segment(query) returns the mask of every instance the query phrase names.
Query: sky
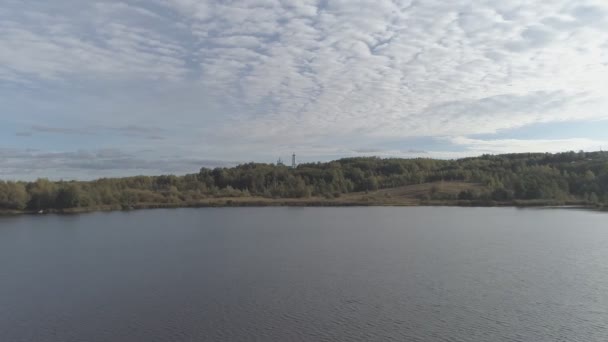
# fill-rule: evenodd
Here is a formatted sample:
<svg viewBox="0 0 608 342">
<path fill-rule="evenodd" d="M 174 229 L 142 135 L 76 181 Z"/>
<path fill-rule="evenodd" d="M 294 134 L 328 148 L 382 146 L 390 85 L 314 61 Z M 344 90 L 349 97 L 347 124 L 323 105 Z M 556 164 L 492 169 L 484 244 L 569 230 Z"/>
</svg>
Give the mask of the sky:
<svg viewBox="0 0 608 342">
<path fill-rule="evenodd" d="M 86 179 L 143 174 L 193 173 L 202 167 L 230 166 L 246 162 L 274 162 L 280 157 L 287 161 L 294 152 L 301 163 L 357 156 L 454 158 L 492 153 L 570 151 L 608 149 L 608 3 L 604 0 L 253 0 L 27 0 L 2 0 L 0 4 L 0 179 Z"/>
</svg>

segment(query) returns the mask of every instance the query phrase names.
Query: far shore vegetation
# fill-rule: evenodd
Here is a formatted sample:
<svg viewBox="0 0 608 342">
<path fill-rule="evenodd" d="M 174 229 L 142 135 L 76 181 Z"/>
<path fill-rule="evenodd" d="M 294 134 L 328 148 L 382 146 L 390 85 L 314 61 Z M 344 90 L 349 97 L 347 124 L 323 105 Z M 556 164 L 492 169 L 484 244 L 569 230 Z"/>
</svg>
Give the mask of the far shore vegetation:
<svg viewBox="0 0 608 342">
<path fill-rule="evenodd" d="M 378 158 L 374 157 L 349 158 L 323 163 L 300 164 L 295 168 L 271 164 L 249 163 L 230 168 L 201 169 L 198 173 L 183 175 L 139 176 L 120 178 L 106 178 L 90 181 L 50 181 L 42 178 L 32 182 L 0 181 L 0 213 L 7 214 L 51 212 L 74 212 L 152 208 L 222 206 L 263 206 L 280 205 L 303 206 L 393 205 L 534 206 L 559 206 L 570 205 L 603 208 L 608 207 L 608 152 L 581 152 L 547 153 L 534 153 L 491 155 L 454 160 Z"/>
</svg>

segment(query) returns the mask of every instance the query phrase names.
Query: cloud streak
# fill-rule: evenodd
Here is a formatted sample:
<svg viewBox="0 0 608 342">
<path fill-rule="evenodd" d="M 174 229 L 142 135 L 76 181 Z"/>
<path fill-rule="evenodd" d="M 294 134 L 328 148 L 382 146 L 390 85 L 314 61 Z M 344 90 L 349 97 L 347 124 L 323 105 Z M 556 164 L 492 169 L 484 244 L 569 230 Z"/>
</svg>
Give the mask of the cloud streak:
<svg viewBox="0 0 608 342">
<path fill-rule="evenodd" d="M 138 151 L 134 153 L 127 153 L 118 149 L 86 150 L 80 150 L 72 152 L 50 152 L 34 150 L 10 149 L 0 149 L 0 176 L 11 179 L 23 179 L 32 180 L 39 177 L 43 173 L 45 177 L 53 179 L 92 179 L 102 177 L 133 175 L 181 174 L 196 173 L 200 167 L 208 167 L 235 166 L 236 162 L 209 160 L 194 158 L 171 157 L 159 158 L 150 154 L 150 151 Z"/>
<path fill-rule="evenodd" d="M 455 137 L 450 140 L 455 144 L 465 146 L 468 151 L 477 154 L 490 154 L 513 153 L 536 152 L 551 152 L 551 153 L 568 151 L 591 150 L 595 151 L 607 146 L 608 146 L 608 140 L 596 140 L 584 138 L 556 139 L 501 139 L 489 140 L 473 139 L 462 137 Z"/>
</svg>

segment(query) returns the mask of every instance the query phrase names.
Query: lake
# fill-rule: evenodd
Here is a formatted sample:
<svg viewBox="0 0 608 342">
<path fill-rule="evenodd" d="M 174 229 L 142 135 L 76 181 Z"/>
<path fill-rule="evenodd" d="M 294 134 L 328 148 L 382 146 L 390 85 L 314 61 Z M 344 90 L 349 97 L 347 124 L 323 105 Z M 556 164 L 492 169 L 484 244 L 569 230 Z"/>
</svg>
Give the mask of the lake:
<svg viewBox="0 0 608 342">
<path fill-rule="evenodd" d="M 48 215 L 0 218 L 0 341 L 14 342 L 291 341 L 608 341 L 608 214 L 583 210 L 549 209 L 411 207 L 354 207 L 346 208 L 222 208 L 149 210 L 64 216 Z"/>
</svg>

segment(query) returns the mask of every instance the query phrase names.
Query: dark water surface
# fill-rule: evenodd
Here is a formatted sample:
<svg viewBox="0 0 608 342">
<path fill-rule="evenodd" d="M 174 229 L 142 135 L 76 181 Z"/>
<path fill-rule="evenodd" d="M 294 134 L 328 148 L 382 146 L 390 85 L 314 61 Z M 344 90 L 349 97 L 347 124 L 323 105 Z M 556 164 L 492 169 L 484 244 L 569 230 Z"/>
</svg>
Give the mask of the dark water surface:
<svg viewBox="0 0 608 342">
<path fill-rule="evenodd" d="M 305 341 L 608 341 L 608 214 L 573 210 L 523 210 L 508 208 L 235 208 L 156 210 L 64 216 L 36 216 L 0 218 L 0 342 L 30 342 Z"/>
</svg>

